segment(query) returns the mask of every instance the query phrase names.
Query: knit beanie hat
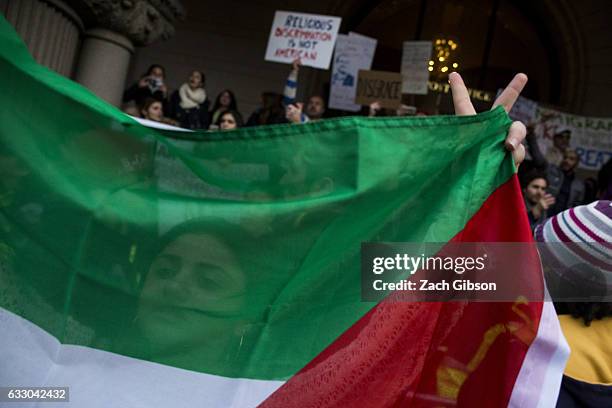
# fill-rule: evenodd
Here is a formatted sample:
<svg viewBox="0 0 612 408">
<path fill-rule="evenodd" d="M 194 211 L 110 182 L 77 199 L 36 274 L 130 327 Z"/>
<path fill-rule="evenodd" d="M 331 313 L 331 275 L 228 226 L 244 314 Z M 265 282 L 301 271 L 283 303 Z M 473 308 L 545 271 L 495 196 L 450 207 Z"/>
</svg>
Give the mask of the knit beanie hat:
<svg viewBox="0 0 612 408">
<path fill-rule="evenodd" d="M 552 295 L 554 300 L 583 301 L 609 301 L 608 297 L 612 294 L 612 201 L 602 201 L 571 208 L 550 218 L 543 224 L 536 227 L 534 234 L 536 241 L 540 243 L 539 248 L 547 282 Z M 552 282 L 553 290 L 549 287 Z M 558 299 L 560 295 L 563 299 Z"/>
</svg>

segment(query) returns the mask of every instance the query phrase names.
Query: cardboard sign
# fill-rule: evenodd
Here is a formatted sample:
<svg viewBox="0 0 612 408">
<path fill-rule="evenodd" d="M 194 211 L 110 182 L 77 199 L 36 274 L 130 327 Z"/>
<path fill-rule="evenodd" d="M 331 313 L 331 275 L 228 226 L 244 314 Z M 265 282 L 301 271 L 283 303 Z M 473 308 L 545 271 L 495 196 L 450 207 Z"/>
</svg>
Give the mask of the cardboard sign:
<svg viewBox="0 0 612 408">
<path fill-rule="evenodd" d="M 329 108 L 355 112 L 361 110 L 361 105 L 354 103 L 355 99 L 357 83 L 357 77 L 359 69 L 368 70 L 371 68 L 372 62 L 374 56 L 377 40 L 351 32 L 347 35 L 339 34 L 336 43 L 332 68 L 331 86 L 329 100 Z"/>
<path fill-rule="evenodd" d="M 428 61 L 430 60 L 432 51 L 432 41 L 408 41 L 403 43 L 403 49 L 401 69 L 402 79 L 402 92 L 408 94 L 427 94 L 429 74 L 428 67 Z"/>
<path fill-rule="evenodd" d="M 276 11 L 264 60 L 290 64 L 297 59 L 301 59 L 302 65 L 325 69 L 329 68 L 334 47 L 341 21 L 339 17 L 282 11 Z"/>
<path fill-rule="evenodd" d="M 401 74 L 393 72 L 375 71 L 370 71 L 360 70 L 358 76 L 358 82 L 355 103 L 362 105 L 368 105 L 376 101 L 380 103 L 382 107 L 389 108 L 397 108 L 401 105 L 402 87 L 402 78 Z"/>
</svg>

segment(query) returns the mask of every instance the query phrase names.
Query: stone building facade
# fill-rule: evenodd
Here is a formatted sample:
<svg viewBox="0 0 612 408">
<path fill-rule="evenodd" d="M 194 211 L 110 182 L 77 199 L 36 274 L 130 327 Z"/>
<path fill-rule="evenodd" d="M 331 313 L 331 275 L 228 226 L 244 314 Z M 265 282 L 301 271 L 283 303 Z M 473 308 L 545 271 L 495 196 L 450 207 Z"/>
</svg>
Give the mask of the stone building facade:
<svg viewBox="0 0 612 408">
<path fill-rule="evenodd" d="M 99 96 L 112 104 L 119 105 L 132 57 L 136 47 L 144 47 L 158 41 L 168 40 L 174 33 L 174 23 L 185 16 L 183 6 L 178 0 L 119 0 L 0 0 L 0 10 L 21 36 L 34 58 L 40 63 L 83 84 Z"/>
<path fill-rule="evenodd" d="M 612 61 L 612 33 L 607 17 L 612 14 L 612 2 L 604 0 L 537 0 L 314 0 L 263 0 L 257 2 L 241 0 L 73 0 L 0 0 L 0 10 L 15 27 L 39 62 L 80 82 L 111 103 L 119 105 L 123 89 L 142 74 L 151 63 L 159 63 L 167 68 L 167 84 L 171 90 L 179 87 L 193 69 L 203 70 L 207 77 L 207 92 L 212 99 L 223 88 L 231 88 L 238 94 L 240 111 L 246 116 L 258 106 L 261 91 L 282 91 L 289 66 L 264 61 L 263 57 L 275 9 L 342 16 L 341 32 L 352 30 L 377 38 L 379 43 L 373 68 L 394 70 L 399 68 L 401 41 L 415 39 L 415 33 L 422 24 L 421 39 L 430 39 L 435 33 L 444 33 L 463 38 L 463 44 L 472 47 L 463 56 L 465 63 L 460 70 L 471 84 L 481 82 L 487 91 L 494 92 L 514 71 L 526 71 L 531 79 L 527 92 L 537 100 L 574 113 L 595 116 L 612 116 L 607 97 L 612 91 L 612 78 L 608 74 Z M 324 92 L 331 72 L 306 68 L 300 72 L 299 97 Z M 490 54 L 485 58 L 487 30 L 495 19 Z M 482 70 L 490 73 L 483 81 Z M 492 10 L 496 10 L 496 19 L 491 18 Z"/>
</svg>

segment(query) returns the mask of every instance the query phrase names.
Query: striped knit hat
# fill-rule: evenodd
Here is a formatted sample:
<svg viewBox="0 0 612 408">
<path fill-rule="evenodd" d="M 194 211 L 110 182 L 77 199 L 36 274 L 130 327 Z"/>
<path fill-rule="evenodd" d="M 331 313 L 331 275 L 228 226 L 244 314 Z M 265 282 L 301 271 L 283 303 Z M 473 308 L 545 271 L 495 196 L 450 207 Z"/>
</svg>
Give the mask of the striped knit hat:
<svg viewBox="0 0 612 408">
<path fill-rule="evenodd" d="M 546 245 L 539 245 L 544 267 L 551 267 L 562 280 L 574 286 L 580 286 L 585 290 L 585 285 L 590 286 L 589 293 L 597 292 L 604 294 L 612 294 L 612 201 L 602 201 L 571 208 L 548 219 L 544 224 L 537 227 L 535 231 L 535 240 Z"/>
</svg>

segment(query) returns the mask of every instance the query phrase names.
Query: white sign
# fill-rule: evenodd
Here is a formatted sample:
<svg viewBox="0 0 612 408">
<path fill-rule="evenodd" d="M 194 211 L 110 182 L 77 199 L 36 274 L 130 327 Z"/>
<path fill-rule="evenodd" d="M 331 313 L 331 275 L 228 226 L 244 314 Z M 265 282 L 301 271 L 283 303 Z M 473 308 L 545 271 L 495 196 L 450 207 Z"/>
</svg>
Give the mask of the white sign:
<svg viewBox="0 0 612 408">
<path fill-rule="evenodd" d="M 596 171 L 612 157 L 612 118 L 598 118 L 574 115 L 538 106 L 533 122 L 540 147 L 545 157 L 552 157 L 550 150 L 554 150 L 554 135 L 567 129 L 571 132 L 570 145 L 577 153 L 579 157 L 579 168 L 592 171 Z"/>
<path fill-rule="evenodd" d="M 329 69 L 334 46 L 341 21 L 339 17 L 280 11 L 276 11 L 264 60 L 291 64 L 295 59 L 300 59 L 302 65 L 325 69 Z"/>
<path fill-rule="evenodd" d="M 408 41 L 403 43 L 403 49 L 401 69 L 402 79 L 402 93 L 411 94 L 419 94 L 423 95 L 427 94 L 429 74 L 428 67 L 428 63 L 431 58 L 432 48 L 432 41 Z"/>
<path fill-rule="evenodd" d="M 329 105 L 330 108 L 355 112 L 361 110 L 361 105 L 355 103 L 355 99 L 357 86 L 357 78 L 359 70 L 370 70 L 376 47 L 377 40 L 358 34 L 350 32 L 348 36 L 341 34 L 337 38 L 332 71 Z"/>
</svg>

